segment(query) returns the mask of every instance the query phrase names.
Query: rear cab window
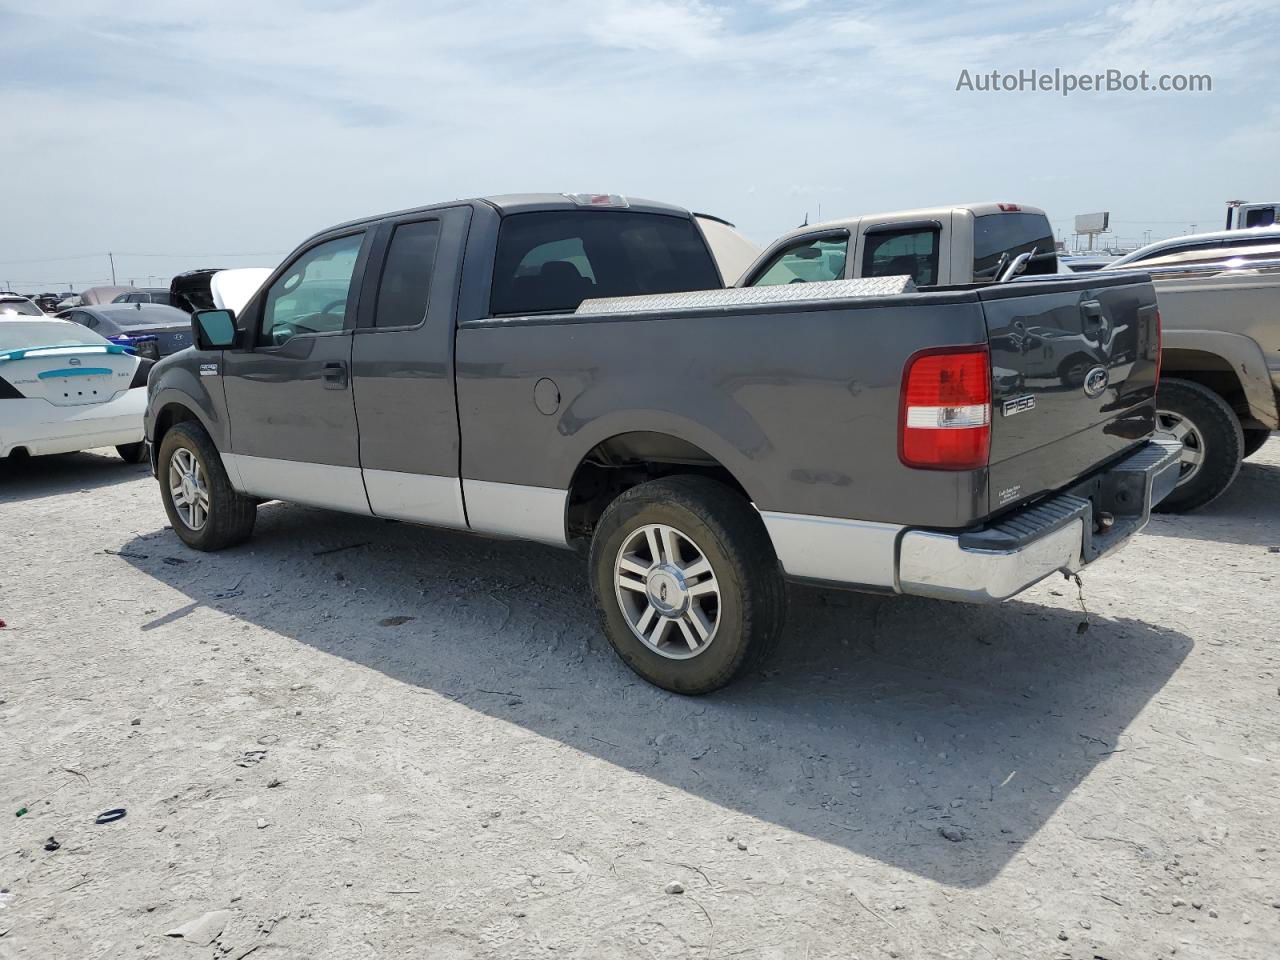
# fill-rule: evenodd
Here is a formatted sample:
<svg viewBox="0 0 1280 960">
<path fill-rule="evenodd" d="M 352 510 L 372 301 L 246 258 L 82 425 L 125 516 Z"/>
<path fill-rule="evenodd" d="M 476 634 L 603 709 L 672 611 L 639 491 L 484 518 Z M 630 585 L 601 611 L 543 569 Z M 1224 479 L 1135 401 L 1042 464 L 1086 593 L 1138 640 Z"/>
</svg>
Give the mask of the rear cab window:
<svg viewBox="0 0 1280 960">
<path fill-rule="evenodd" d="M 1052 229 L 1045 214 L 1026 212 L 1002 212 L 974 217 L 974 253 L 973 276 L 975 280 L 993 279 L 1005 254 L 1011 260 L 1021 253 L 1036 251 L 1026 267 L 1025 275 L 1053 274 L 1057 272 L 1056 247 Z"/>
<path fill-rule="evenodd" d="M 606 210 L 571 210 L 511 214 L 504 218 L 499 230 L 490 307 L 494 316 L 573 311 L 586 299 L 721 288 L 721 278 L 700 231 L 691 219 L 667 215 Z"/>
</svg>

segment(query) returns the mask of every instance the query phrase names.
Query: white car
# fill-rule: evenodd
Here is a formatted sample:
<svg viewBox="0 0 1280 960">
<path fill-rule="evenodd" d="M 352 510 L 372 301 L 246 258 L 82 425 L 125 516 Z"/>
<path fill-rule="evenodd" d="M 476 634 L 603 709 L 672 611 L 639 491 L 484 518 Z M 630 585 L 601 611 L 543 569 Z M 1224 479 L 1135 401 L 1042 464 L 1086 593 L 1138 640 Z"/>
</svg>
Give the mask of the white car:
<svg viewBox="0 0 1280 960">
<path fill-rule="evenodd" d="M 73 322 L 50 318 L 0 317 L 0 458 L 64 453 L 113 445 L 125 461 L 138 464 L 146 456 L 142 417 L 146 402 L 146 379 L 152 363 Z"/>
</svg>

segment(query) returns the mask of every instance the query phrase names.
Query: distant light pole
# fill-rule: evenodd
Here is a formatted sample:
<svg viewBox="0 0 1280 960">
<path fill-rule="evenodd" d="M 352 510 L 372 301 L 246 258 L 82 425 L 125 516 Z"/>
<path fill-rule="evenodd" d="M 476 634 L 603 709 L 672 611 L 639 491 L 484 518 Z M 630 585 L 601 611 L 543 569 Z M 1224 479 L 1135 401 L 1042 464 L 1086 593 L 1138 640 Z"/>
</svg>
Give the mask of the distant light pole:
<svg viewBox="0 0 1280 960">
<path fill-rule="evenodd" d="M 116 284 L 116 278 L 113 255 L 111 252 L 108 252 L 109 261 L 111 270 L 112 284 L 114 287 Z"/>
</svg>

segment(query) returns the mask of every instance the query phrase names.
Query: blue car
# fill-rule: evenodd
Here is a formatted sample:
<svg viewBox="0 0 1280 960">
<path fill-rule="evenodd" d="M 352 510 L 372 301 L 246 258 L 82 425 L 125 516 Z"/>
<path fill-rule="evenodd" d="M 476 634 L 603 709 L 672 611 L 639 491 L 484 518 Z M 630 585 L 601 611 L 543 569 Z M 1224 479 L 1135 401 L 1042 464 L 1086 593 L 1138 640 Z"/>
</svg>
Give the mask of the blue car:
<svg viewBox="0 0 1280 960">
<path fill-rule="evenodd" d="M 190 315 L 183 311 L 166 305 L 150 303 L 114 303 L 73 308 L 60 313 L 59 317 L 82 325 L 114 343 L 131 348 L 140 356 L 156 360 L 192 345 Z"/>
</svg>

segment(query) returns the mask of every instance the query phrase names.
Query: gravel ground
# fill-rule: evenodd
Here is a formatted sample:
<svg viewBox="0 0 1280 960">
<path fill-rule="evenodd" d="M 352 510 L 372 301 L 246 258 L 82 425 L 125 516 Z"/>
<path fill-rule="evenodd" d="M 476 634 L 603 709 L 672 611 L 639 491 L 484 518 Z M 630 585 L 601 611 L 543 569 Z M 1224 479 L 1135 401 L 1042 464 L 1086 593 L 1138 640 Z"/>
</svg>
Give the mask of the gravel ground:
<svg viewBox="0 0 1280 960">
<path fill-rule="evenodd" d="M 686 699 L 647 687 L 618 662 L 596 628 L 581 561 L 572 554 L 276 504 L 263 506 L 252 542 L 212 556 L 186 550 L 168 530 L 153 480 L 103 451 L 0 467 L 0 791 L 6 805 L 0 860 L 0 958 L 627 958 L 1275 958 L 1280 952 L 1279 617 L 1280 439 L 1272 439 L 1222 500 L 1193 516 L 1156 519 L 1128 548 L 1085 572 L 1086 627 L 1075 585 L 1056 578 L 995 609 L 797 589 L 784 650 L 765 673 L 708 698 Z M 213 910 L 222 932 L 206 946 L 165 932 Z M 122 806 L 125 818 L 98 826 L 97 814 Z"/>
</svg>

